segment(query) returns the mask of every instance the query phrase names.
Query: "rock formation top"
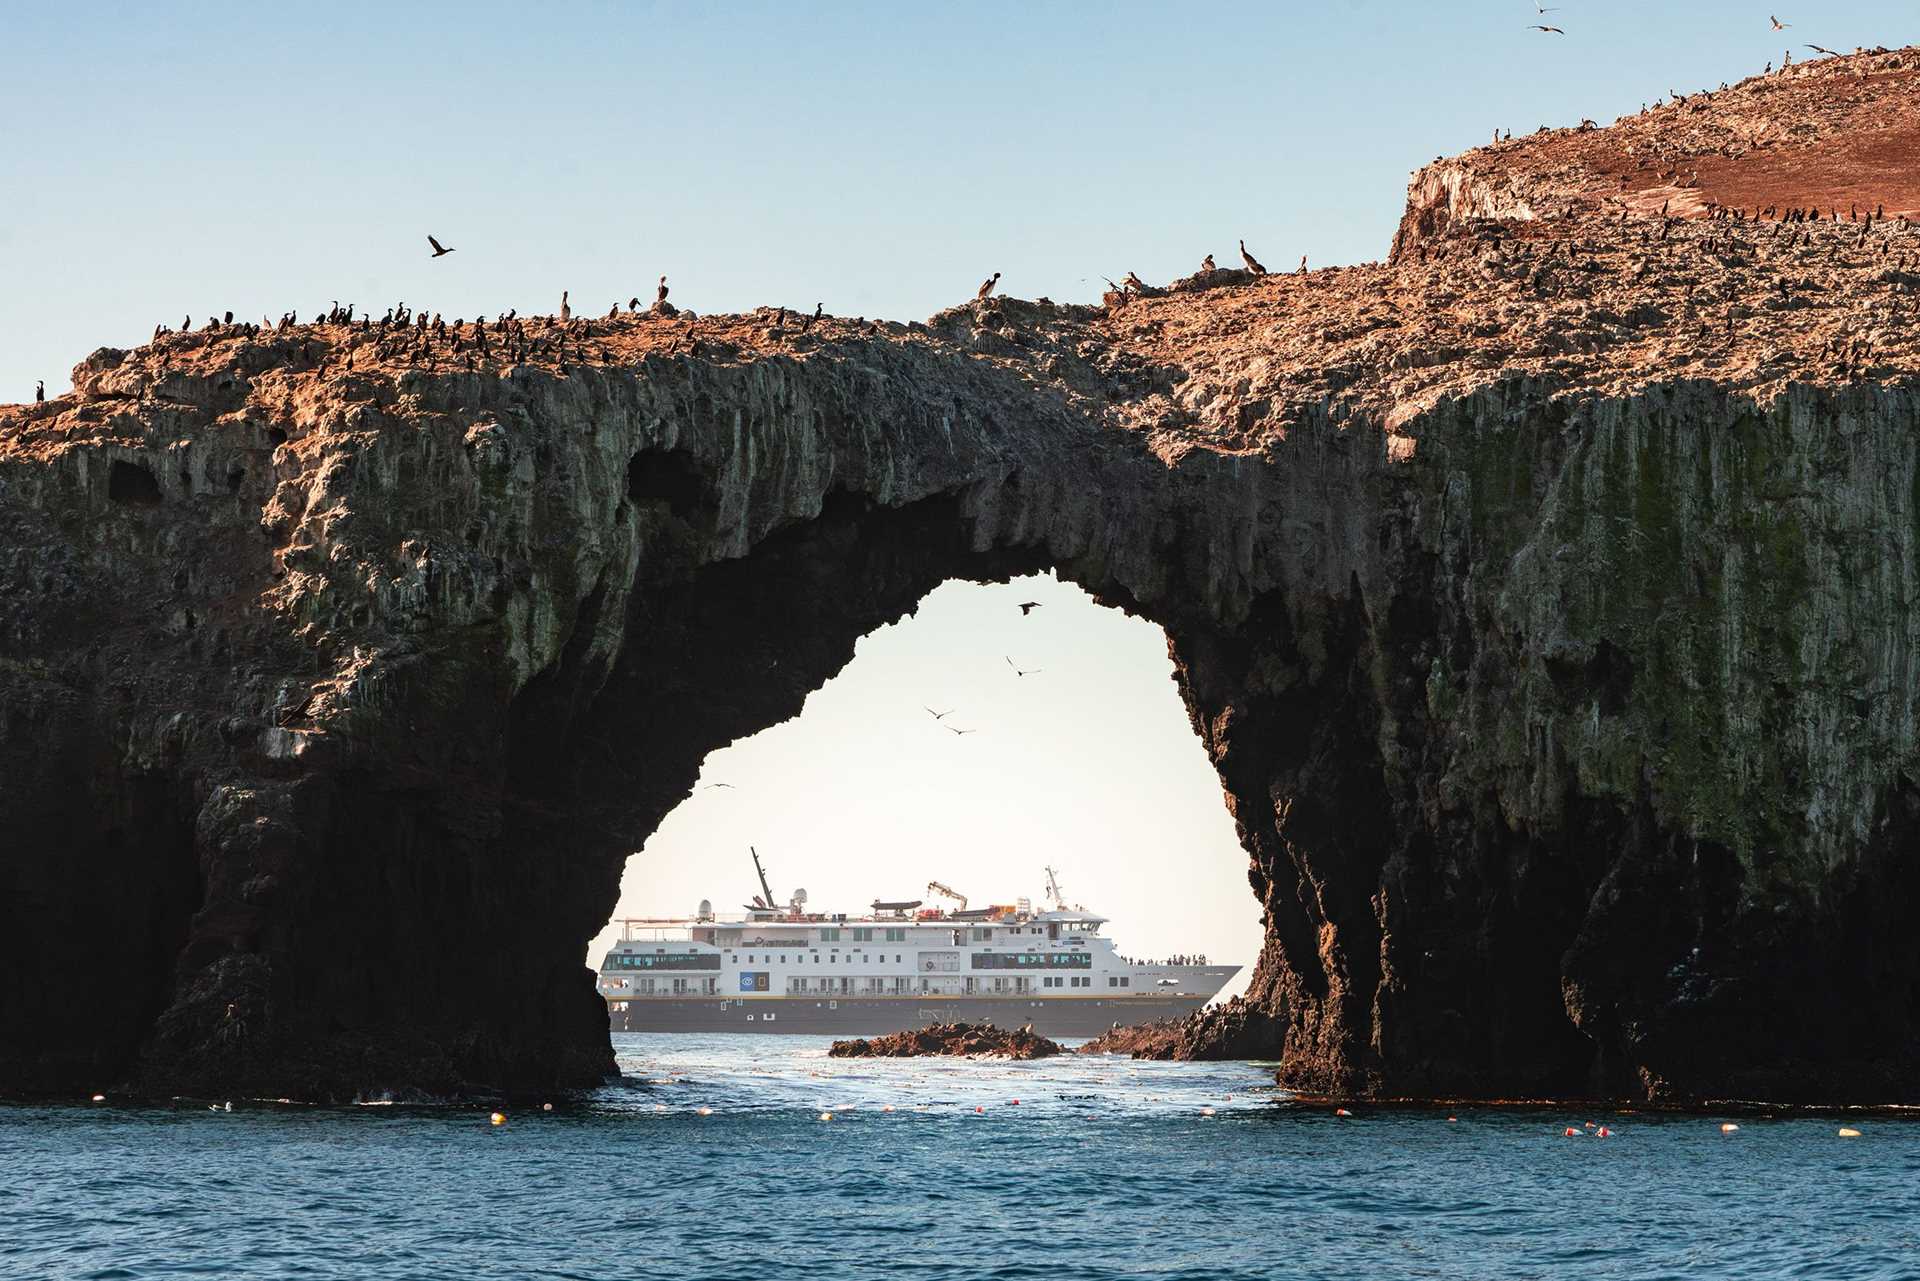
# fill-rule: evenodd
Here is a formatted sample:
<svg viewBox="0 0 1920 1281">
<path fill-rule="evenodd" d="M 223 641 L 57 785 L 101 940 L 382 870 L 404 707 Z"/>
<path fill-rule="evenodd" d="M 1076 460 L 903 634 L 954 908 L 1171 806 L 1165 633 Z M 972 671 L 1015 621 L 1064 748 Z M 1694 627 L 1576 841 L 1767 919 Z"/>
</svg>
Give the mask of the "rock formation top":
<svg viewBox="0 0 1920 1281">
<path fill-rule="evenodd" d="M 1914 366 L 1920 334 L 1901 318 L 1920 285 L 1920 48 L 1824 58 L 1667 103 L 1604 128 L 1550 129 L 1436 162 L 1415 175 L 1392 261 L 1302 272 L 1215 270 L 1092 307 L 998 297 L 942 312 L 925 325 L 803 316 L 769 308 L 742 315 L 627 313 L 600 319 L 527 318 L 524 341 L 476 343 L 480 327 L 468 322 L 444 332 L 317 324 L 259 333 L 231 326 L 170 335 L 132 352 L 102 349 L 74 370 L 74 393 L 41 406 L 0 408 L 0 459 L 151 435 L 129 412 L 148 400 L 239 413 L 247 405 L 324 422 L 359 405 L 418 399 L 428 379 L 454 392 L 463 376 L 505 378 L 533 369 L 570 376 L 653 361 L 730 365 L 780 359 L 855 363 L 962 362 L 1000 373 L 1099 421 L 1142 435 L 1167 458 L 1192 448 L 1256 453 L 1304 414 L 1373 415 L 1400 429 L 1433 403 L 1503 379 L 1535 378 L 1554 389 L 1612 393 L 1680 378 L 1706 378 L 1764 400 L 1790 383 L 1895 375 Z"/>
</svg>

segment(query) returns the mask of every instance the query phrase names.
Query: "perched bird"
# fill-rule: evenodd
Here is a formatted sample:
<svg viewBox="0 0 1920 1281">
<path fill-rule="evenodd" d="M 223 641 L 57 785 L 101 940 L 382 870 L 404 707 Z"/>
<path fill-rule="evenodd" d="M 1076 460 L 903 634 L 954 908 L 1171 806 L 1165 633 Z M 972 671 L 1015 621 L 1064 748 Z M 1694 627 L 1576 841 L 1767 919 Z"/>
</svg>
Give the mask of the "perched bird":
<svg viewBox="0 0 1920 1281">
<path fill-rule="evenodd" d="M 1308 267 L 1308 256 L 1303 254 L 1299 266 L 1299 273 L 1303 275 L 1307 273 Z"/>
<path fill-rule="evenodd" d="M 953 709 L 943 712 L 938 712 L 931 708 L 922 706 L 935 721 L 943 720 L 947 716 L 952 714 Z"/>
<path fill-rule="evenodd" d="M 668 297 L 669 291 L 667 284 L 667 278 L 664 274 L 660 277 L 656 292 L 656 305 L 665 303 Z"/>
<path fill-rule="evenodd" d="M 1203 274 L 1215 272 L 1216 268 L 1215 261 L 1212 254 L 1208 253 L 1203 260 L 1200 270 Z"/>
<path fill-rule="evenodd" d="M 1042 603 L 1034 600 L 1018 604 L 1023 616 L 1029 615 L 1032 609 L 1042 607 Z"/>
<path fill-rule="evenodd" d="M 1009 667 L 1014 670 L 1017 676 L 1022 677 L 1029 674 L 1039 674 L 1044 669 L 1020 669 L 1014 664 L 1009 656 L 1003 656 Z"/>
<path fill-rule="evenodd" d="M 1242 238 L 1239 243 L 1240 252 L 1247 270 L 1255 275 L 1266 275 L 1266 269 L 1248 251 Z"/>
<path fill-rule="evenodd" d="M 36 380 L 35 403 L 44 403 L 45 399 L 44 380 Z"/>
<path fill-rule="evenodd" d="M 559 311 L 559 318 L 562 323 L 568 322 L 571 318 L 571 310 L 568 299 L 568 291 L 563 290 L 563 296 L 561 305 Z"/>
<path fill-rule="evenodd" d="M 1784 23 L 1777 18 L 1777 16 L 1769 15 L 1772 30 L 1778 31 L 1784 30 L 1793 24 L 1788 23 Z"/>
<path fill-rule="evenodd" d="M 997 271 L 981 284 L 976 293 L 976 299 L 985 299 L 991 295 L 1001 277 L 1001 273 Z"/>
<path fill-rule="evenodd" d="M 453 248 L 442 246 L 433 235 L 429 235 L 428 238 L 432 251 L 431 257 L 436 258 L 455 251 Z"/>
<path fill-rule="evenodd" d="M 1147 287 L 1144 282 L 1140 280 L 1134 272 L 1129 271 L 1122 281 L 1124 285 L 1138 292 L 1144 292 Z"/>
<path fill-rule="evenodd" d="M 1534 24 L 1528 28 L 1546 33 L 1559 34 L 1565 34 L 1564 30 L 1554 26 L 1549 26 Z"/>
<path fill-rule="evenodd" d="M 628 307 L 630 312 L 637 311 L 639 303 L 637 295 L 629 299 Z"/>
</svg>

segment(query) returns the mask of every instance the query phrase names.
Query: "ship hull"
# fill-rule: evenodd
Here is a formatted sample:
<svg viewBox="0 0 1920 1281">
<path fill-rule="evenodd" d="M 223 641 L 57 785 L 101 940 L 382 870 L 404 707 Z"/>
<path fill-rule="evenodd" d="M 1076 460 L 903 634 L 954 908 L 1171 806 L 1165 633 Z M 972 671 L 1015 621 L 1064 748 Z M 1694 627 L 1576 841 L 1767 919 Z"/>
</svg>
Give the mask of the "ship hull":
<svg viewBox="0 0 1920 1281">
<path fill-rule="evenodd" d="M 991 1023 L 1006 1030 L 1031 1025 L 1034 1031 L 1048 1037 L 1096 1037 L 1112 1028 L 1186 1016 L 1206 1004 L 1208 996 L 1155 996 L 1038 999 L 977 996 L 723 999 L 716 997 L 648 998 L 609 1003 L 610 1028 L 615 1032 L 732 1032 L 762 1034 L 828 1034 L 844 1036 L 874 1036 L 915 1029 L 939 1022 Z"/>
</svg>

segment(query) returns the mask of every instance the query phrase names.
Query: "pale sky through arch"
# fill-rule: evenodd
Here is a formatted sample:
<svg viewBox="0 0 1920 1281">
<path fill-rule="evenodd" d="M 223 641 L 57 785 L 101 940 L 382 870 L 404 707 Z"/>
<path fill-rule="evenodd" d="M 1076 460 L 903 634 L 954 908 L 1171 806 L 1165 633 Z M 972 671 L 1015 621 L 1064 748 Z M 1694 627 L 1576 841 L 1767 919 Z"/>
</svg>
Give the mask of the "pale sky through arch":
<svg viewBox="0 0 1920 1281">
<path fill-rule="evenodd" d="M 873 899 L 921 898 L 929 880 L 942 880 L 981 904 L 1044 896 L 1043 865 L 1057 867 L 1068 897 L 1114 919 L 1108 931 L 1124 954 L 1145 957 L 1204 951 L 1212 962 L 1251 966 L 1263 937 L 1241 850 L 1214 771 L 1184 712 L 1161 628 L 1096 604 L 1077 586 L 1044 575 L 1001 584 L 946 583 L 924 598 L 915 614 L 862 638 L 851 664 L 809 698 L 800 716 L 710 755 L 698 786 L 629 863 L 617 915 L 687 914 L 705 897 L 721 912 L 739 910 L 757 890 L 747 846 L 759 848 L 779 897 L 804 886 L 812 911 L 863 911 Z M 596 964 L 613 933 L 597 937 L 588 953 Z M 1042 606 L 1023 616 L 1017 604 L 1031 599 Z M 1036 673 L 1017 677 L 1008 660 Z M 976 731 L 958 737 L 946 725 Z"/>
</svg>

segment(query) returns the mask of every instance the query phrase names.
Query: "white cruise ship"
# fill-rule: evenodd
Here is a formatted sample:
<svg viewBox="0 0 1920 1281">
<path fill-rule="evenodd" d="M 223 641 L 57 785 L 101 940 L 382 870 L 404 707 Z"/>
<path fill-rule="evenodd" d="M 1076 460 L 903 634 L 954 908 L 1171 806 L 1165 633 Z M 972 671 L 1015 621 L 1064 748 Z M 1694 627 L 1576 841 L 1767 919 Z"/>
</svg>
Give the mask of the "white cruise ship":
<svg viewBox="0 0 1920 1281">
<path fill-rule="evenodd" d="M 925 900 L 874 902 L 868 915 L 808 913 L 804 890 L 777 907 L 756 852 L 754 860 L 763 893 L 740 915 L 716 915 L 706 901 L 692 918 L 629 919 L 600 967 L 598 984 L 614 1031 L 682 1031 L 878 1035 L 945 1021 L 990 1022 L 1007 1029 L 1027 1025 L 1048 1036 L 1093 1036 L 1114 1027 L 1185 1015 L 1206 1003 L 1240 968 L 1207 964 L 1204 955 L 1145 961 L 1123 957 L 1100 931 L 1107 919 L 1065 902 L 1052 868 L 1046 869 L 1050 906 L 1036 912 L 1028 899 L 980 908 L 936 881 L 928 889 L 952 900 L 954 907 L 929 906 Z"/>
</svg>

